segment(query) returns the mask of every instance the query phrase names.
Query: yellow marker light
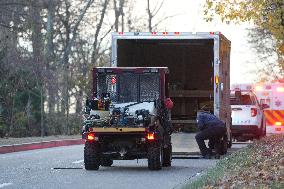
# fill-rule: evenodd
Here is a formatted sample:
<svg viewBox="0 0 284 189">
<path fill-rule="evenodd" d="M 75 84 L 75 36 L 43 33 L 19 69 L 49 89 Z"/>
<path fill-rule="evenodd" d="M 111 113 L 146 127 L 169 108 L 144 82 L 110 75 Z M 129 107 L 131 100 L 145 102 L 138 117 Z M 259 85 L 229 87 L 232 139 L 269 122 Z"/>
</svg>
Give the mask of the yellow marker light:
<svg viewBox="0 0 284 189">
<path fill-rule="evenodd" d="M 215 83 L 218 84 L 219 82 L 219 78 L 217 74 L 215 77 Z"/>
</svg>

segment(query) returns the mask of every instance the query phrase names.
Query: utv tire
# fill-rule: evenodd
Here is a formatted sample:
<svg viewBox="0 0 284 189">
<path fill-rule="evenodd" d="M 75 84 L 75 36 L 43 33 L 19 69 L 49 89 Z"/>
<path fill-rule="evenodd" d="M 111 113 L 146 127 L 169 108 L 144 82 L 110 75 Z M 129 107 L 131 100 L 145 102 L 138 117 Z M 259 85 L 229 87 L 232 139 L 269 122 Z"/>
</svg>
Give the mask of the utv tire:
<svg viewBox="0 0 284 189">
<path fill-rule="evenodd" d="M 88 170 L 98 170 L 100 165 L 100 155 L 98 145 L 94 143 L 90 142 L 86 142 L 85 144 L 84 151 L 84 159 L 85 169 Z"/>
<path fill-rule="evenodd" d="M 171 166 L 172 154 L 172 146 L 170 143 L 167 148 L 163 148 L 163 161 L 162 166 L 165 167 L 169 167 Z"/>
<path fill-rule="evenodd" d="M 108 158 L 102 158 L 101 161 L 101 166 L 108 167 L 109 167 L 113 164 L 113 160 L 112 160 Z"/>
<path fill-rule="evenodd" d="M 148 168 L 151 170 L 159 170 L 163 167 L 161 165 L 162 163 L 162 158 L 161 147 L 157 145 L 153 145 L 148 148 Z"/>
</svg>

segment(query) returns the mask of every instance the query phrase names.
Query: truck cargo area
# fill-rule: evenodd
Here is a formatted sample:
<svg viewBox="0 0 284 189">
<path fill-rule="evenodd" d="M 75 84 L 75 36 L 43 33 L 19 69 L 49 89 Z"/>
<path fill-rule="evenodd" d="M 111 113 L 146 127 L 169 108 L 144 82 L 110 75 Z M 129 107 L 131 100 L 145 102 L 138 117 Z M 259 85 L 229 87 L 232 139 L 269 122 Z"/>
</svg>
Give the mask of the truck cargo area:
<svg viewBox="0 0 284 189">
<path fill-rule="evenodd" d="M 214 87 L 214 70 L 213 66 L 214 58 L 214 39 L 138 39 L 122 39 L 124 40 L 117 39 L 117 64 L 121 67 L 158 67 L 163 66 L 168 67 L 170 72 L 169 77 L 169 94 L 174 102 L 174 107 L 172 111 L 172 117 L 173 123 L 184 123 L 193 124 L 196 117 L 196 111 L 204 105 L 209 103 L 213 105 L 214 95 L 213 91 Z"/>
</svg>

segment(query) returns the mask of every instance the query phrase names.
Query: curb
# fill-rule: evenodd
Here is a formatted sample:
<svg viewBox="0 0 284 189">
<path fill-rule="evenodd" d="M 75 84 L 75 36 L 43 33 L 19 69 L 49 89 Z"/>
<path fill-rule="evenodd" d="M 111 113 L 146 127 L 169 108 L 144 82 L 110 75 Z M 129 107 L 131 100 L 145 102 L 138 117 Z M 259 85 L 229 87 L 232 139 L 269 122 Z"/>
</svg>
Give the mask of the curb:
<svg viewBox="0 0 284 189">
<path fill-rule="evenodd" d="M 60 140 L 48 141 L 29 143 L 20 144 L 10 145 L 0 146 L 0 154 L 10 153 L 15 152 L 31 150 L 49 148 L 62 146 L 77 145 L 84 144 L 86 140 L 82 139 L 68 139 L 66 140 Z"/>
</svg>

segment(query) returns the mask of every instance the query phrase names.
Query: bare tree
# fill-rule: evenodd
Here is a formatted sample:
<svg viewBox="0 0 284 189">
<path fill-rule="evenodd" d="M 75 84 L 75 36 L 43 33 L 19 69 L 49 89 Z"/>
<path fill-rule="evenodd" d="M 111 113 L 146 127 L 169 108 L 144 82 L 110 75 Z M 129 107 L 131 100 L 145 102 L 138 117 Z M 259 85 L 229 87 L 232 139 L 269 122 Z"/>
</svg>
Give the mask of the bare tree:
<svg viewBox="0 0 284 189">
<path fill-rule="evenodd" d="M 103 23 L 107 8 L 108 4 L 109 4 L 109 0 L 104 0 L 102 7 L 102 9 L 100 13 L 99 20 L 98 24 L 96 25 L 95 38 L 93 44 L 92 58 L 91 61 L 92 63 L 96 63 L 97 59 L 98 51 L 98 39 L 100 32 L 102 28 Z"/>
<path fill-rule="evenodd" d="M 153 20 L 158 13 L 161 9 L 164 3 L 164 0 L 160 1 L 162 2 L 157 1 L 155 6 L 153 10 L 151 10 L 150 4 L 150 0 L 147 0 L 147 7 L 146 11 L 147 9 L 148 19 L 148 31 L 151 32 L 152 32 L 154 28 L 153 24 Z"/>
<path fill-rule="evenodd" d="M 88 0 L 88 1 L 82 10 L 81 10 L 79 15 L 74 24 L 73 30 L 71 27 L 70 18 L 71 17 L 70 8 L 71 4 L 68 0 L 64 0 L 65 4 L 65 18 L 66 19 L 62 18 L 61 19 L 66 30 L 65 34 L 66 36 L 66 41 L 63 54 L 63 59 L 62 57 L 61 63 L 63 67 L 63 83 L 64 81 L 63 87 L 64 85 L 63 94 L 63 112 L 65 115 L 65 121 L 64 126 L 65 124 L 65 129 L 66 134 L 70 134 L 69 121 L 69 98 L 70 100 L 69 91 L 69 56 L 71 52 L 71 48 L 77 36 L 79 27 L 81 22 L 83 19 L 87 11 L 91 5 L 94 1 L 95 0 Z"/>
<path fill-rule="evenodd" d="M 126 0 L 113 0 L 114 11 L 115 15 L 115 20 L 114 27 L 116 32 L 120 31 L 119 30 L 119 19 L 121 15 L 121 31 L 124 31 L 124 7 L 126 3 Z"/>
</svg>

